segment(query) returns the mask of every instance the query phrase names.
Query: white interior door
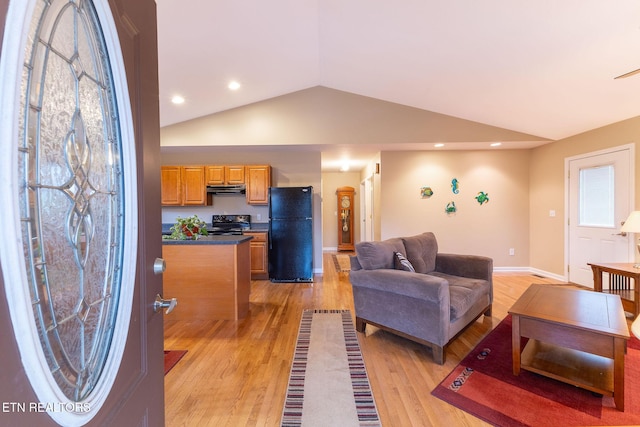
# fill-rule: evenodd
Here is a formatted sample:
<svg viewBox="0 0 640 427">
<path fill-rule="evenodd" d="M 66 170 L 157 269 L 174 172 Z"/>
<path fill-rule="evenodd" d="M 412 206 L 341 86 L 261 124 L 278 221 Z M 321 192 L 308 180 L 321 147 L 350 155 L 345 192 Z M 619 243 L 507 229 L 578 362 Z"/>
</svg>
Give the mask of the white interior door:
<svg viewBox="0 0 640 427">
<path fill-rule="evenodd" d="M 362 219 L 361 235 L 361 241 L 373 241 L 373 176 L 370 176 L 361 182 L 360 202 Z"/>
<path fill-rule="evenodd" d="M 568 219 L 569 236 L 568 241 L 568 281 L 593 288 L 593 275 L 588 263 L 607 262 L 631 262 L 633 255 L 631 236 L 620 234 L 620 227 L 633 208 L 633 146 L 624 146 L 604 152 L 588 154 L 567 160 L 569 198 Z"/>
</svg>

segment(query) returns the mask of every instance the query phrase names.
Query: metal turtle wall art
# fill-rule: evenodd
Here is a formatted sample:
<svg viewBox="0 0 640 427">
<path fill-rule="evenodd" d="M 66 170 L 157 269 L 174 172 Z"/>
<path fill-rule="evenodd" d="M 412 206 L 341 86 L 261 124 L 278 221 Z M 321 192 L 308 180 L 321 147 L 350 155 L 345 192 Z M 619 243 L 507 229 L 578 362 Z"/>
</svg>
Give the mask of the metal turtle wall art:
<svg viewBox="0 0 640 427">
<path fill-rule="evenodd" d="M 485 191 L 481 191 L 474 197 L 481 206 L 484 204 L 489 202 L 489 197 L 488 193 L 484 192 Z"/>
</svg>

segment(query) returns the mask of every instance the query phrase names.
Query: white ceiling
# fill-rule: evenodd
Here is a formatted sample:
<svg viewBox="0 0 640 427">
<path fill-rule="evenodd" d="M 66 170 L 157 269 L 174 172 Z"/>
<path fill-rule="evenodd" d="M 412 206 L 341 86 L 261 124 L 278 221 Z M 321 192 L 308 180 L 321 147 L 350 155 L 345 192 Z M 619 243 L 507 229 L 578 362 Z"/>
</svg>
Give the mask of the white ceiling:
<svg viewBox="0 0 640 427">
<path fill-rule="evenodd" d="M 619 75 L 640 68 L 640 0 L 405 0 L 394 2 L 387 0 L 234 0 L 158 0 L 160 103 L 161 126 L 165 126 L 319 85 L 555 140 L 640 115 L 640 75 L 614 80 Z M 172 105 L 169 99 L 178 93 L 187 100 L 181 106 Z M 243 86 L 235 93 L 226 87 L 229 81 L 238 80 Z M 332 159 L 328 151 L 322 161 Z"/>
</svg>

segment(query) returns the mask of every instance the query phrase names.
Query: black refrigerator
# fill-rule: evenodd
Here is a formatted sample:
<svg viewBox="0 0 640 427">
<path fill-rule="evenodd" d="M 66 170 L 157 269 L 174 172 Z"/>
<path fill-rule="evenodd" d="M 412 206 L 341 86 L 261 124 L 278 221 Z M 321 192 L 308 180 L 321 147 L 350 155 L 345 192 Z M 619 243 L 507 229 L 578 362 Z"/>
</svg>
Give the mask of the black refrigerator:
<svg viewBox="0 0 640 427">
<path fill-rule="evenodd" d="M 270 187 L 269 192 L 269 277 L 272 282 L 313 282 L 313 186 L 305 187 Z"/>
</svg>

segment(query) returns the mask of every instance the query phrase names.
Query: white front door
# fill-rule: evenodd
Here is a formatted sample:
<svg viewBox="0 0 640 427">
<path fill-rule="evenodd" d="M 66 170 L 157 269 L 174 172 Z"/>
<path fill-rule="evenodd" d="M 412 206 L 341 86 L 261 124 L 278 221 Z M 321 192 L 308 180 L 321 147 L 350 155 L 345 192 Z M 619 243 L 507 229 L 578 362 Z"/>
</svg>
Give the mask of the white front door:
<svg viewBox="0 0 640 427">
<path fill-rule="evenodd" d="M 568 256 L 569 262 L 567 275 L 570 282 L 593 288 L 593 274 L 588 263 L 609 262 L 630 262 L 633 258 L 633 248 L 630 236 L 620 233 L 620 227 L 633 208 L 633 172 L 634 146 L 625 146 L 567 159 L 569 203 L 568 210 Z"/>
<path fill-rule="evenodd" d="M 152 272 L 155 258 L 161 256 L 160 223 L 158 78 L 155 1 L 147 0 L 0 0 L 0 219 L 3 229 L 0 245 L 0 340 L 3 350 L 0 377 L 1 425 L 20 426 L 88 425 L 159 426 L 164 424 L 163 352 L 163 314 L 153 312 L 155 295 L 162 292 L 162 278 Z"/>
</svg>

